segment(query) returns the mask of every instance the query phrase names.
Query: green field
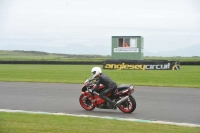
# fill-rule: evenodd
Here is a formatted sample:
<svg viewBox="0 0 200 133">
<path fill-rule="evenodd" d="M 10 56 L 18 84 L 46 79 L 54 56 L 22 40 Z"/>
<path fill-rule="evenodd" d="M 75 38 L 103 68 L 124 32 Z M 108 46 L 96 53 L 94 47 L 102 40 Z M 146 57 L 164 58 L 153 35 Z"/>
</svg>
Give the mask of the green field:
<svg viewBox="0 0 200 133">
<path fill-rule="evenodd" d="M 0 61 L 17 61 L 21 60 L 26 61 L 99 61 L 101 62 L 107 59 L 111 59 L 111 56 L 109 55 L 79 55 L 61 54 L 50 53 L 35 51 L 12 51 L 0 50 Z M 144 60 L 161 60 L 178 61 L 200 61 L 200 57 L 177 57 L 179 56 L 173 57 L 156 57 L 146 56 L 145 55 Z"/>
<path fill-rule="evenodd" d="M 200 128 L 198 127 L 187 127 L 171 125 L 152 124 L 148 123 L 133 122 L 114 120 L 102 119 L 98 118 L 82 117 L 62 116 L 50 115 L 30 114 L 20 113 L 8 113 L 0 112 L 0 132 L 3 133 L 105 133 L 112 133 L 110 132 L 117 133 L 198 133 L 200 132 Z"/>
<path fill-rule="evenodd" d="M 0 65 L 0 81 L 21 82 L 46 82 L 65 83 L 69 83 L 82 84 L 87 78 L 91 76 L 91 68 L 95 65 Z M 181 66 L 181 71 L 163 70 L 145 70 L 147 71 L 139 70 L 103 70 L 103 72 L 110 76 L 118 84 L 132 84 L 136 86 L 164 86 L 181 87 L 185 87 L 200 88 L 200 66 Z"/>
<path fill-rule="evenodd" d="M 99 55 L 79 55 L 61 54 L 50 53 L 35 51 L 10 51 L 0 50 L 0 61 L 99 61 L 101 62 L 105 60 L 110 58 L 110 56 L 104 55 L 105 56 Z"/>
</svg>

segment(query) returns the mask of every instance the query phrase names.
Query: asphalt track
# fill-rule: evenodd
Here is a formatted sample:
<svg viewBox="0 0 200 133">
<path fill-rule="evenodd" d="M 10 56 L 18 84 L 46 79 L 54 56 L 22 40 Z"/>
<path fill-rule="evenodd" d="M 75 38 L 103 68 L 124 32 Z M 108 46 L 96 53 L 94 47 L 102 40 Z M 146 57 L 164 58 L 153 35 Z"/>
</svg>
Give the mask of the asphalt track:
<svg viewBox="0 0 200 133">
<path fill-rule="evenodd" d="M 129 114 L 122 113 L 119 109 L 117 110 L 111 110 L 95 109 L 92 111 L 85 111 L 80 105 L 78 100 L 81 93 L 82 84 L 70 84 L 48 83 L 37 83 L 15 82 L 0 82 L 0 109 L 22 110 L 31 111 L 40 111 L 56 113 L 81 114 L 99 116 L 108 116 L 122 118 L 131 118 L 136 119 L 151 120 L 172 122 L 185 123 L 200 124 L 200 89 L 196 88 L 182 88 L 160 87 L 146 87 L 136 86 L 136 90 L 133 94 L 134 98 L 136 99 L 137 105 L 136 109 L 133 113 Z"/>
</svg>

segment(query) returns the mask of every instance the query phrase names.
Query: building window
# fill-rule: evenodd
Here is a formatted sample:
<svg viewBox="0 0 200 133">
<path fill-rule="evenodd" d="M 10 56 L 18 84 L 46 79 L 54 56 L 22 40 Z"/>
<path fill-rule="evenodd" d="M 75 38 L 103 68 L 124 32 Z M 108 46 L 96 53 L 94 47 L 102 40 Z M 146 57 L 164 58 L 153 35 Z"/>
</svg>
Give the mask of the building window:
<svg viewBox="0 0 200 133">
<path fill-rule="evenodd" d="M 135 38 L 119 38 L 118 41 L 118 47 L 137 47 L 137 39 Z"/>
<path fill-rule="evenodd" d="M 124 38 L 124 47 L 130 47 L 130 39 L 128 39 Z"/>
<path fill-rule="evenodd" d="M 119 38 L 118 41 L 118 47 L 123 47 L 123 38 Z"/>
<path fill-rule="evenodd" d="M 137 38 L 131 38 L 130 41 L 130 47 L 137 47 Z"/>
</svg>

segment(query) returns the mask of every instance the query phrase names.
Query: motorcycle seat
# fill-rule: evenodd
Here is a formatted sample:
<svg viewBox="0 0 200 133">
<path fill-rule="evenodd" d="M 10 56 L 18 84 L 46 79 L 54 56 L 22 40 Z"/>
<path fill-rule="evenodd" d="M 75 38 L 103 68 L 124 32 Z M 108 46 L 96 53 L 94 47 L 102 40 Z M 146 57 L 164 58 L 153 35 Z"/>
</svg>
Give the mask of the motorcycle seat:
<svg viewBox="0 0 200 133">
<path fill-rule="evenodd" d="M 117 87 L 118 91 L 124 90 L 128 88 L 130 85 L 128 84 L 123 84 Z"/>
</svg>

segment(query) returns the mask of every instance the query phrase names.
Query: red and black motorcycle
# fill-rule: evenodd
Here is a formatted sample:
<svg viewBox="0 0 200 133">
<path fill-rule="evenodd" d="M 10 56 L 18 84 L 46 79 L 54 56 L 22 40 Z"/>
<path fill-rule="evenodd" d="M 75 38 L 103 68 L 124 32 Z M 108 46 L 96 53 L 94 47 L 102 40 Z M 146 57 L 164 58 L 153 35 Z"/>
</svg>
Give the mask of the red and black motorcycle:
<svg viewBox="0 0 200 133">
<path fill-rule="evenodd" d="M 91 77 L 84 82 L 84 85 L 82 89 L 82 93 L 80 96 L 79 101 L 81 106 L 86 110 L 91 111 L 96 107 L 102 109 L 111 109 L 109 103 L 107 102 L 99 96 L 99 92 L 100 94 L 104 89 L 104 87 L 101 83 L 100 85 L 97 92 L 93 92 L 92 94 L 92 90 L 95 86 L 95 79 L 94 81 Z M 117 105 L 115 109 L 119 108 L 122 112 L 127 113 L 132 113 L 136 108 L 136 102 L 134 98 L 131 94 L 134 92 L 135 88 L 134 86 L 130 85 L 122 85 L 118 87 L 117 87 L 116 91 L 107 95 L 111 100 L 116 102 L 116 106 Z"/>
</svg>

